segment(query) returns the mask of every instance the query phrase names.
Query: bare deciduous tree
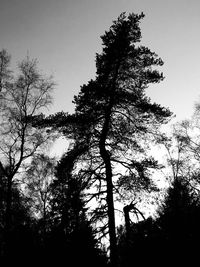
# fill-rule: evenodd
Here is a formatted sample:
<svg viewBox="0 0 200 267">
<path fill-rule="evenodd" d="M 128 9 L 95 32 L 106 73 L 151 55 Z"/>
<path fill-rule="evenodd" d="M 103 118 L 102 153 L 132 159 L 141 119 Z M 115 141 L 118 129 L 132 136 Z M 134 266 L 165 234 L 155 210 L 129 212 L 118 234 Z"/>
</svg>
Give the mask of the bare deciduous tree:
<svg viewBox="0 0 200 267">
<path fill-rule="evenodd" d="M 1 88 L 0 99 L 0 137 L 0 164 L 1 170 L 4 174 L 7 180 L 7 196 L 6 219 L 7 228 L 9 229 L 11 221 L 12 189 L 12 185 L 13 181 L 23 164 L 31 157 L 42 147 L 48 143 L 46 141 L 50 138 L 48 134 L 45 130 L 39 129 L 32 126 L 31 119 L 41 113 L 51 104 L 52 100 L 51 93 L 54 87 L 54 83 L 52 77 L 46 78 L 40 72 L 37 67 L 37 61 L 27 58 L 18 64 L 18 72 L 15 76 L 9 69 L 10 57 L 6 51 L 2 50 L 0 53 L 0 84 Z"/>
</svg>

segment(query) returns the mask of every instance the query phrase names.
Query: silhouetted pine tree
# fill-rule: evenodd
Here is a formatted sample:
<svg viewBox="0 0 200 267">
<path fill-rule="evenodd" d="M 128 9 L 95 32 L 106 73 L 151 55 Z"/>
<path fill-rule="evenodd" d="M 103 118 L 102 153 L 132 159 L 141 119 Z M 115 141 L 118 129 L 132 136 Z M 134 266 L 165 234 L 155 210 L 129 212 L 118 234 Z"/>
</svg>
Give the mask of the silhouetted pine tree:
<svg viewBox="0 0 200 267">
<path fill-rule="evenodd" d="M 156 164 L 154 160 L 148 158 L 145 153 L 148 148 L 147 140 L 153 140 L 153 134 L 157 132 L 161 124 L 168 122 L 171 116 L 171 112 L 158 104 L 152 102 L 146 95 L 146 90 L 149 85 L 157 83 L 163 80 L 163 75 L 156 69 L 164 64 L 162 59 L 149 49 L 139 44 L 141 40 L 140 22 L 145 14 L 128 14 L 122 13 L 105 34 L 101 36 L 102 42 L 102 52 L 96 55 L 96 77 L 81 87 L 80 93 L 74 98 L 75 108 L 75 112 L 71 115 L 61 112 L 41 121 L 41 123 L 36 120 L 36 124 L 44 125 L 59 129 L 69 138 L 80 144 L 87 148 L 86 153 L 90 156 L 87 161 L 88 165 L 88 176 L 92 179 L 96 178 L 97 190 L 96 194 L 100 195 L 101 201 L 102 214 L 107 221 L 110 244 L 110 259 L 113 267 L 117 266 L 117 260 L 118 256 L 116 235 L 114 202 L 115 196 L 120 189 L 121 185 L 131 183 L 132 188 L 137 188 L 138 183 L 147 186 L 151 183 L 146 171 L 150 167 L 154 168 Z M 121 176 L 117 171 L 118 168 L 123 168 L 124 172 Z"/>
<path fill-rule="evenodd" d="M 102 52 L 96 55 L 96 77 L 87 84 L 82 86 L 79 94 L 75 97 L 74 102 L 76 106 L 75 113 L 70 116 L 62 113 L 51 116 L 46 120 L 47 125 L 56 126 L 63 130 L 67 137 L 74 138 L 75 142 L 84 143 L 88 148 L 90 156 L 89 164 L 90 168 L 89 177 L 95 177 L 99 184 L 98 192 L 103 191 L 103 203 L 106 203 L 106 212 L 108 224 L 108 230 L 110 241 L 110 259 L 114 267 L 117 266 L 117 254 L 115 220 L 114 201 L 114 196 L 122 183 L 128 181 L 145 184 L 149 184 L 149 176 L 144 175 L 147 167 L 155 167 L 155 161 L 146 159 L 144 144 L 148 137 L 152 139 L 152 133 L 157 131 L 160 125 L 167 122 L 171 116 L 171 112 L 167 109 L 155 103 L 151 103 L 150 99 L 146 96 L 145 91 L 150 84 L 158 83 L 163 80 L 163 75 L 155 68 L 160 66 L 164 63 L 156 54 L 146 47 L 139 45 L 141 38 L 140 21 L 145 15 L 131 14 L 127 16 L 123 12 L 105 34 L 101 36 L 103 49 Z M 115 175 L 114 167 L 124 168 L 127 174 L 126 177 Z M 119 180 L 119 184 L 113 181 Z M 116 192 L 113 188 L 117 188 Z"/>
<path fill-rule="evenodd" d="M 106 195 L 108 227 L 110 242 L 110 257 L 113 267 L 117 266 L 117 256 L 114 203 L 114 189 L 117 185 L 114 182 L 114 166 L 125 168 L 127 172 L 132 179 L 139 180 L 145 179 L 141 158 L 144 159 L 145 150 L 142 145 L 142 140 L 146 139 L 149 133 L 156 131 L 161 124 L 167 122 L 172 112 L 155 103 L 151 103 L 150 99 L 146 96 L 145 91 L 149 84 L 158 83 L 163 80 L 163 75 L 154 68 L 163 64 L 163 62 L 156 54 L 146 47 L 137 45 L 141 39 L 141 32 L 139 24 L 144 15 L 131 14 L 127 16 L 123 12 L 105 34 L 101 36 L 103 49 L 102 52 L 96 55 L 96 79 L 89 81 L 87 85 L 83 85 L 79 94 L 74 101 L 76 105 L 75 117 L 80 118 L 84 121 L 87 128 L 86 135 L 90 132 L 91 152 L 96 159 L 99 154 L 105 170 L 100 172 L 100 176 L 106 181 Z M 82 131 L 80 137 L 82 138 L 84 131 Z M 142 156 L 137 155 L 142 151 Z M 148 164 L 151 166 L 155 164 Z"/>
</svg>

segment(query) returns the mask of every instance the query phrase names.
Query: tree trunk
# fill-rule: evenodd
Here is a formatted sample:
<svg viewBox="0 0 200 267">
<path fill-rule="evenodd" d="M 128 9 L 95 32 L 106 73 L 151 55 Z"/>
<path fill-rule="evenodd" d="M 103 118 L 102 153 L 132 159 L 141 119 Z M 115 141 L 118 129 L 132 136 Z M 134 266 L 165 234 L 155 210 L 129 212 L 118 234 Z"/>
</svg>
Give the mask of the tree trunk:
<svg viewBox="0 0 200 267">
<path fill-rule="evenodd" d="M 99 146 L 100 150 L 100 154 L 104 162 L 105 166 L 106 173 L 107 189 L 107 195 L 108 217 L 109 237 L 110 239 L 110 256 L 111 266 L 113 267 L 117 267 L 118 265 L 117 241 L 116 235 L 115 224 L 115 214 L 114 203 L 113 194 L 112 169 L 110 155 L 109 151 L 106 150 L 106 141 L 109 130 L 113 104 L 115 91 L 116 82 L 120 65 L 120 61 L 119 59 L 116 63 L 116 68 L 111 85 L 111 89 L 110 98 L 108 103 L 109 103 L 105 111 L 105 119 L 102 130 L 100 138 Z"/>
<path fill-rule="evenodd" d="M 129 213 L 131 209 L 130 205 L 126 205 L 123 209 L 124 213 L 125 221 L 126 237 L 129 242 L 130 234 L 130 220 Z"/>
<path fill-rule="evenodd" d="M 135 205 L 136 204 L 131 203 L 131 204 L 124 206 L 123 210 L 124 212 L 125 221 L 126 237 L 128 242 L 130 239 L 131 225 L 130 220 L 130 216 L 129 214 L 131 210 L 134 210 L 135 212 L 135 214 L 140 214 L 140 215 L 143 219 L 144 221 L 145 219 L 145 218 L 142 212 L 137 209 Z"/>
<path fill-rule="evenodd" d="M 116 267 L 117 265 L 117 244 L 115 226 L 115 215 L 114 208 L 113 191 L 112 176 L 112 172 L 110 162 L 107 162 L 106 170 L 107 188 L 107 196 L 108 214 L 108 223 L 109 227 L 110 245 L 110 252 L 111 266 Z"/>
<path fill-rule="evenodd" d="M 109 126 L 110 115 L 109 111 L 106 115 L 106 116 L 102 131 L 99 144 L 100 148 L 100 153 L 105 165 L 106 172 L 107 190 L 107 195 L 108 215 L 108 225 L 109 229 L 110 247 L 110 257 L 111 265 L 112 267 L 116 267 L 118 262 L 117 257 L 117 244 L 115 226 L 115 217 L 114 206 L 113 193 L 112 172 L 112 168 L 111 164 L 110 155 L 108 151 L 106 149 L 106 139 Z"/>
</svg>

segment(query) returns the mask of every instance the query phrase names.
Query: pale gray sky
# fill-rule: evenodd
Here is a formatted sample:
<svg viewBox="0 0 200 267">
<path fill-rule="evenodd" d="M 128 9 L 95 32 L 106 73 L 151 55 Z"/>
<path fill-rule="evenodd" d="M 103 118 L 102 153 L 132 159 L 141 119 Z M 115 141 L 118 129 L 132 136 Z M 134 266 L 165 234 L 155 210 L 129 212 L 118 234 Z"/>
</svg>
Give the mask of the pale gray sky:
<svg viewBox="0 0 200 267">
<path fill-rule="evenodd" d="M 177 119 L 184 119 L 192 114 L 194 102 L 200 100 L 200 66 L 200 0 L 194 0 L 74 0 L 0 0 L 0 49 L 5 48 L 12 56 L 14 62 L 24 58 L 28 53 L 31 57 L 39 59 L 40 67 L 46 74 L 53 74 L 57 83 L 54 105 L 50 111 L 52 113 L 63 110 L 71 112 L 73 108 L 72 100 L 74 95 L 78 93 L 81 85 L 95 76 L 95 53 L 101 51 L 101 41 L 100 37 L 110 26 L 122 11 L 139 13 L 143 11 L 146 16 L 141 23 L 142 35 L 142 43 L 158 54 L 165 62 L 162 70 L 166 79 L 161 83 L 149 89 L 148 94 L 153 100 L 169 108 L 177 115 Z"/>
</svg>

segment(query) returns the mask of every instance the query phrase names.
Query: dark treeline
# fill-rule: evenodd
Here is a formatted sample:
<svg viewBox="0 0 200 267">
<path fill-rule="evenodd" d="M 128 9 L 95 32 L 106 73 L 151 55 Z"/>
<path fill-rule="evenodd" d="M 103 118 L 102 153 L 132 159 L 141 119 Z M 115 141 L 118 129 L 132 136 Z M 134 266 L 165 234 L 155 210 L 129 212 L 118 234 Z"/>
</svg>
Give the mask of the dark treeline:
<svg viewBox="0 0 200 267">
<path fill-rule="evenodd" d="M 155 218 L 150 217 L 137 223 L 132 223 L 128 233 L 127 230 L 124 226 L 119 229 L 119 236 L 118 242 L 120 258 L 120 266 L 132 266 L 134 262 L 143 266 L 147 264 L 152 264 L 159 266 L 164 264 L 168 265 L 173 264 L 180 266 L 183 264 L 187 264 L 192 267 L 198 260 L 198 242 L 200 235 L 199 227 L 200 219 L 200 211 L 199 194 L 193 195 L 193 191 L 183 179 L 179 179 L 174 181 L 168 191 L 165 199 L 161 206 L 159 207 L 157 217 Z"/>
<path fill-rule="evenodd" d="M 73 114 L 61 112 L 45 117 L 44 109 L 49 107 L 52 101 L 51 93 L 54 87 L 53 77 L 46 77 L 38 70 L 37 62 L 28 57 L 18 64 L 17 75 L 10 68 L 10 57 L 6 50 L 0 51 L 0 136 L 0 260 L 8 265 L 12 262 L 23 264 L 53 264 L 67 266 L 125 267 L 151 264 L 158 265 L 187 263 L 191 265 L 198 259 L 198 248 L 200 216 L 199 141 L 199 106 L 197 105 L 192 119 L 174 125 L 172 133 L 168 135 L 161 131 L 161 126 L 169 122 L 172 117 L 171 111 L 151 101 L 145 92 L 149 85 L 156 84 L 165 79 L 159 70 L 163 63 L 162 59 L 148 48 L 140 45 L 141 37 L 140 22 L 144 15 L 122 13 L 102 37 L 102 52 L 96 55 L 96 77 L 82 86 L 78 95 L 74 97 L 75 110 Z M 69 142 L 68 150 L 59 160 L 48 156 L 49 148 L 60 135 Z M 158 201 L 154 205 L 154 213 L 147 218 L 145 210 L 141 208 L 145 196 L 152 203 L 152 197 Z M 151 155 L 151 147 L 165 150 L 166 160 L 159 162 Z M 120 226 L 116 225 L 116 216 L 119 203 L 122 207 L 123 222 Z M 166 187 L 162 190 L 156 182 L 158 177 Z"/>
</svg>

